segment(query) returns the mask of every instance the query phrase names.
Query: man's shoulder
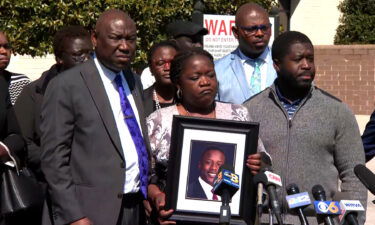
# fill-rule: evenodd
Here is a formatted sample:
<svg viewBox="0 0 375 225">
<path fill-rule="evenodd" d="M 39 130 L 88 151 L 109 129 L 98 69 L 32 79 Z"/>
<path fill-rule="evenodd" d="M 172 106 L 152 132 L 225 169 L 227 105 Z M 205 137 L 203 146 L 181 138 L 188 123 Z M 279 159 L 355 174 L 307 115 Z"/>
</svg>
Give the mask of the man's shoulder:
<svg viewBox="0 0 375 225">
<path fill-rule="evenodd" d="M 243 103 L 243 104 L 245 107 L 249 105 L 258 104 L 262 104 L 262 101 L 263 103 L 265 99 L 268 99 L 271 93 L 271 87 L 268 87 L 262 91 L 252 96 Z"/>
<path fill-rule="evenodd" d="M 235 49 L 235 50 L 219 59 L 215 61 L 215 69 L 218 68 L 224 67 L 231 63 L 231 62 L 238 57 L 235 56 L 238 56 L 238 49 Z"/>
<path fill-rule="evenodd" d="M 337 110 L 346 111 L 352 113 L 352 112 L 348 105 L 340 100 L 339 98 L 328 92 L 324 90 L 317 87 L 315 87 L 314 94 L 317 99 L 327 110 L 330 108 L 336 108 Z"/>
<path fill-rule="evenodd" d="M 90 76 L 92 72 L 96 72 L 98 75 L 99 73 L 95 65 L 94 61 L 90 59 L 90 60 L 87 61 L 83 63 L 77 65 L 71 68 L 60 73 L 56 78 L 62 80 L 76 80 L 79 76 L 79 74 L 88 72 L 86 73 Z"/>
<path fill-rule="evenodd" d="M 339 98 L 328 92 L 318 87 L 314 87 L 316 92 L 319 93 L 320 97 L 325 99 L 327 101 L 332 101 L 334 103 L 339 104 L 344 103 Z"/>
</svg>

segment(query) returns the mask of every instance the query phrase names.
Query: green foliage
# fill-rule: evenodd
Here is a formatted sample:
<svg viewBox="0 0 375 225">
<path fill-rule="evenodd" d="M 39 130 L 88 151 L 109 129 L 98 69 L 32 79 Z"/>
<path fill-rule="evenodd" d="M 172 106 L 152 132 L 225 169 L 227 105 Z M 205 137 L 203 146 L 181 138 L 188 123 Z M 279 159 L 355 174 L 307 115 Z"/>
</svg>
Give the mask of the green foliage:
<svg viewBox="0 0 375 225">
<path fill-rule="evenodd" d="M 338 7 L 343 14 L 340 20 L 341 24 L 338 26 L 337 31 L 335 38 L 335 44 L 375 44 L 375 0 L 343 0 Z"/>
<path fill-rule="evenodd" d="M 152 44 L 166 38 L 165 33 L 165 27 L 168 23 L 177 19 L 191 20 L 191 16 L 193 9 L 194 0 L 84 0 L 0 0 L 0 30 L 4 30 L 8 35 L 11 40 L 15 54 L 28 54 L 34 56 L 42 56 L 48 53 L 52 53 L 52 40 L 54 33 L 62 27 L 68 25 L 82 25 L 89 29 L 93 28 L 100 13 L 109 8 L 117 8 L 128 12 L 132 18 L 136 21 L 138 30 L 138 46 L 136 62 L 141 63 L 146 61 L 146 52 Z M 251 0 L 205 0 L 206 13 L 217 14 L 234 14 L 239 5 Z M 275 0 L 253 0 L 268 9 L 275 3 Z"/>
</svg>

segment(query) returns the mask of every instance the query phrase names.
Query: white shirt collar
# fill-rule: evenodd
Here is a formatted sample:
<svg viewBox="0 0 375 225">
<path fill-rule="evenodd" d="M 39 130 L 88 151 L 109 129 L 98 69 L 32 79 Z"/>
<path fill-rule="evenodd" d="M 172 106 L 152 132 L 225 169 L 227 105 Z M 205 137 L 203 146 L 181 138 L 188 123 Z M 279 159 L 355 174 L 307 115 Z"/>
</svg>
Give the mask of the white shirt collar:
<svg viewBox="0 0 375 225">
<path fill-rule="evenodd" d="M 268 46 L 257 59 L 262 59 L 263 63 L 268 63 L 271 54 L 269 54 L 270 49 L 269 48 Z M 247 56 L 239 49 L 239 56 L 242 62 L 244 63 L 248 60 L 255 60 Z"/>
<path fill-rule="evenodd" d="M 118 72 L 113 71 L 108 68 L 101 63 L 97 57 L 95 53 L 94 53 L 92 57 L 94 61 L 96 61 L 98 63 L 102 70 L 104 74 L 110 81 L 111 82 L 113 82 L 117 74 L 119 74 L 123 75 L 122 71 Z"/>
</svg>

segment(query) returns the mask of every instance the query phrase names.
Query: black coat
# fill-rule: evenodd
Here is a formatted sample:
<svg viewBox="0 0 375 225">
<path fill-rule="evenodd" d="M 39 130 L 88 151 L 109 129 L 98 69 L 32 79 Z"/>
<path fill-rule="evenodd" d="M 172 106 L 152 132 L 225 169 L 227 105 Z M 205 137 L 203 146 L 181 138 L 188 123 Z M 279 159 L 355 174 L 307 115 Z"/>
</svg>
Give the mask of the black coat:
<svg viewBox="0 0 375 225">
<path fill-rule="evenodd" d="M 41 121 L 40 120 L 41 108 L 44 94 L 48 84 L 59 72 L 57 65 L 55 64 L 48 70 L 44 72 L 40 78 L 32 82 L 28 85 L 24 87 L 21 93 L 18 97 L 16 103 L 14 107 L 19 123 L 21 130 L 27 145 L 27 162 L 29 167 L 34 171 L 37 176 L 38 180 L 44 181 L 44 178 L 40 168 L 41 143 L 40 142 L 41 135 L 40 126 Z"/>
<path fill-rule="evenodd" d="M 24 148 L 25 144 L 22 137 L 14 111 L 10 101 L 9 93 L 8 89 L 10 80 L 10 76 L 5 75 L 1 75 L 0 78 L 0 141 L 7 146 L 11 154 L 18 160 L 24 158 Z"/>
</svg>

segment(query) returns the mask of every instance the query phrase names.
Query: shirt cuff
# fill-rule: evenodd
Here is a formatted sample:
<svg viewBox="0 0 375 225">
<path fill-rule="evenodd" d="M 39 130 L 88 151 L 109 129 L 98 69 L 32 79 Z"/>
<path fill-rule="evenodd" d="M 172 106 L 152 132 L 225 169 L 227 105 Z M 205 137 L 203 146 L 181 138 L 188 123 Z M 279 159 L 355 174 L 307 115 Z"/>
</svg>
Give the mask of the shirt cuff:
<svg viewBox="0 0 375 225">
<path fill-rule="evenodd" d="M 6 145 L 2 142 L 0 142 L 0 147 L 4 148 L 7 152 L 9 157 L 10 157 L 11 161 L 7 161 L 3 164 L 10 166 L 11 167 L 17 167 L 17 165 L 16 161 L 12 155 L 11 155 L 10 151 Z"/>
</svg>

